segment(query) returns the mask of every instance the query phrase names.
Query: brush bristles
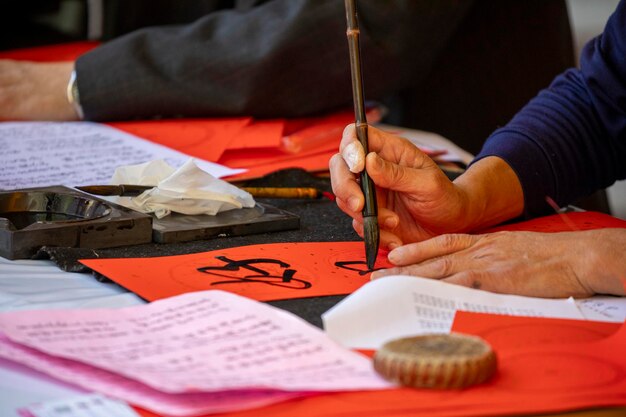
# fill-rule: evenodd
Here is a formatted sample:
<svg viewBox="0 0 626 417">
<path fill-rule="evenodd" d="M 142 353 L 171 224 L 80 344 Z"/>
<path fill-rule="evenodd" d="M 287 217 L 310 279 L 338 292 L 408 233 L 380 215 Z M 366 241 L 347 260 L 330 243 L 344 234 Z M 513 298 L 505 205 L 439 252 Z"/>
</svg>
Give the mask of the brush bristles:
<svg viewBox="0 0 626 417">
<path fill-rule="evenodd" d="M 372 270 L 374 267 L 378 252 L 379 246 L 379 229 L 376 216 L 368 216 L 364 217 L 363 230 L 366 254 L 366 261 L 368 269 Z"/>
</svg>

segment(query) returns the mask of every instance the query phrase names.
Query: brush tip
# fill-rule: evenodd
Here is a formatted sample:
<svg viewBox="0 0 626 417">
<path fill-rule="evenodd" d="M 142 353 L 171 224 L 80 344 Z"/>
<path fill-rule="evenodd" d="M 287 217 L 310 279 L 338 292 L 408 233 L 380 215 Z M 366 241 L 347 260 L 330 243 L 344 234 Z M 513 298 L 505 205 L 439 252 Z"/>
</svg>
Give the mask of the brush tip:
<svg viewBox="0 0 626 417">
<path fill-rule="evenodd" d="M 378 254 L 380 233 L 377 218 L 376 216 L 365 216 L 363 225 L 364 227 L 363 233 L 365 245 L 366 253 L 366 261 L 368 269 L 372 270 L 374 267 L 376 259 Z"/>
</svg>

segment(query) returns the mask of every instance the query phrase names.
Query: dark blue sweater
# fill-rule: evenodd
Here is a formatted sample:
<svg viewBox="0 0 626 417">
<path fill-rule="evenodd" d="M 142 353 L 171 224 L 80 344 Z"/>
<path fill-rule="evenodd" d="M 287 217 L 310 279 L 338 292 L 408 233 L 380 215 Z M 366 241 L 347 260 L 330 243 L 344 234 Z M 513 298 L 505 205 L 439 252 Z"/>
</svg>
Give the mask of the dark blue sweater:
<svg viewBox="0 0 626 417">
<path fill-rule="evenodd" d="M 626 178 L 626 0 L 622 0 L 608 22 L 603 33 L 586 45 L 581 55 L 580 69 L 571 69 L 558 76 L 547 89 L 542 91 L 533 99 L 505 126 L 495 131 L 488 139 L 476 160 L 493 155 L 501 157 L 513 168 L 521 182 L 524 193 L 526 216 L 535 216 L 547 212 L 546 196 L 552 197 L 561 207 L 579 198 L 610 185 L 617 180 Z"/>
</svg>

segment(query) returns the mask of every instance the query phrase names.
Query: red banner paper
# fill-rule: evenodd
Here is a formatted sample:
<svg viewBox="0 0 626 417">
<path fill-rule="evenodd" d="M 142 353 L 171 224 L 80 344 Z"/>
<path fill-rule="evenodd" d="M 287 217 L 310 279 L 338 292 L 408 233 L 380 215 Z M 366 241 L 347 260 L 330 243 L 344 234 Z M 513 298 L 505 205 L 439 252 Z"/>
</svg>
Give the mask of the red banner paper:
<svg viewBox="0 0 626 417">
<path fill-rule="evenodd" d="M 369 271 L 366 266 L 364 242 L 309 242 L 305 243 L 281 243 L 245 246 L 187 255 L 147 258 L 89 259 L 80 262 L 133 292 L 150 301 L 189 292 L 212 289 L 230 291 L 257 300 L 263 301 L 331 295 L 350 294 L 369 280 Z M 381 253 L 376 264 L 378 268 L 389 267 L 385 254 Z"/>
</svg>

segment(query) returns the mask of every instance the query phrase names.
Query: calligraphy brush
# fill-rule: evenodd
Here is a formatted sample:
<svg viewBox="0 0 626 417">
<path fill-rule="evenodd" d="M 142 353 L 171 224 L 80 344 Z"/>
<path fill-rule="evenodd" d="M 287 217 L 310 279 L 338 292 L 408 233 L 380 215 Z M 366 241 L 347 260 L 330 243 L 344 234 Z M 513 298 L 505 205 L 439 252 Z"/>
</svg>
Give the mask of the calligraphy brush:
<svg viewBox="0 0 626 417">
<path fill-rule="evenodd" d="M 369 152 L 368 147 L 368 128 L 365 111 L 359 40 L 359 30 L 356 6 L 356 0 L 345 0 L 345 4 L 347 23 L 347 36 L 349 48 L 353 98 L 355 114 L 355 122 L 357 137 L 364 149 L 366 156 Z M 363 211 L 363 235 L 365 244 L 367 267 L 373 269 L 378 252 L 380 232 L 377 217 L 377 206 L 375 186 L 365 169 L 360 173 L 360 182 L 365 200 Z"/>
<path fill-rule="evenodd" d="M 292 198 L 317 199 L 322 197 L 331 198 L 330 193 L 323 192 L 319 189 L 308 187 L 237 187 L 250 193 L 254 198 Z M 147 190 L 154 188 L 154 186 L 120 184 L 122 185 L 95 185 L 74 187 L 77 189 L 91 194 L 105 196 L 137 196 Z"/>
</svg>

